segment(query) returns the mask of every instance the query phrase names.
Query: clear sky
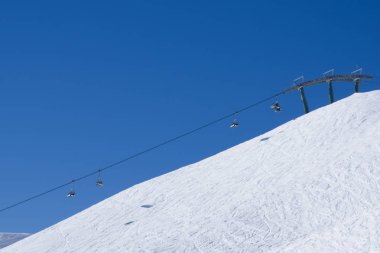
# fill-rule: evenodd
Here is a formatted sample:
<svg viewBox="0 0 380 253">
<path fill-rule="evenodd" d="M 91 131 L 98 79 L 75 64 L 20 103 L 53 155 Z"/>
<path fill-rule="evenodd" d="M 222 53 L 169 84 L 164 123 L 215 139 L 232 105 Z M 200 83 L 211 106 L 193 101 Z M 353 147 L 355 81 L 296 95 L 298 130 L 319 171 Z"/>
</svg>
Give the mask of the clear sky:
<svg viewBox="0 0 380 253">
<path fill-rule="evenodd" d="M 380 36 L 380 4 L 375 1 L 115 1 L 0 1 L 0 153 L 1 189 L 0 208 L 112 163 L 275 93 L 292 85 L 292 80 L 303 74 L 307 80 L 318 77 L 325 71 L 335 67 L 337 73 L 349 73 L 359 65 L 367 73 L 379 76 Z M 0 232 L 36 232 L 76 213 L 130 186 L 207 157 L 258 135 L 303 114 L 303 110 L 298 92 L 278 98 L 284 111 L 277 114 L 271 111 L 268 103 L 238 115 L 241 127 L 230 130 L 228 121 L 223 122 L 108 171 L 102 174 L 105 186 L 101 189 L 95 187 L 96 176 L 76 184 L 77 197 L 69 200 L 65 196 L 69 188 L 60 190 L 0 214 Z M 306 89 L 311 110 L 327 104 L 328 97 L 326 84 Z M 336 97 L 341 98 L 353 93 L 353 84 L 336 84 Z M 362 84 L 362 90 L 380 89 L 380 85 Z"/>
</svg>

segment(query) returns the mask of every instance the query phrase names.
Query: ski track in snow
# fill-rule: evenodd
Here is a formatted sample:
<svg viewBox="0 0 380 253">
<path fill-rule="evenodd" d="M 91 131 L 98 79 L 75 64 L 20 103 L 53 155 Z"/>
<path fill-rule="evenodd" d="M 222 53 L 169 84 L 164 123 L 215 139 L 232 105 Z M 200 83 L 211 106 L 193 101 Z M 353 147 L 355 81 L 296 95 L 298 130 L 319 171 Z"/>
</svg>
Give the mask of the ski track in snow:
<svg viewBox="0 0 380 253">
<path fill-rule="evenodd" d="M 199 162 L 132 187 L 81 212 L 55 225 L 1 250 L 1 253 L 35 253 L 140 252 L 261 252 L 270 253 L 287 252 L 380 252 L 380 114 L 378 110 L 380 101 L 380 91 L 354 95 L 291 121 L 267 133 Z"/>
</svg>

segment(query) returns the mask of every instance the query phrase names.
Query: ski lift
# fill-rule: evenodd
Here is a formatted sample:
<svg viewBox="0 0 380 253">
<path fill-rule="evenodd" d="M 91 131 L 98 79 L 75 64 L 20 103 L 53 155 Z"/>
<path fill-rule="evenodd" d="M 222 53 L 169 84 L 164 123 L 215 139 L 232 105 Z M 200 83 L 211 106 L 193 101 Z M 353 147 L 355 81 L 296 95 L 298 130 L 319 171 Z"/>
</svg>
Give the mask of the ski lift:
<svg viewBox="0 0 380 253">
<path fill-rule="evenodd" d="M 276 102 L 271 105 L 271 108 L 276 112 L 280 112 L 281 110 L 281 108 L 277 100 Z"/>
<path fill-rule="evenodd" d="M 67 197 L 74 197 L 76 195 L 75 191 L 70 191 L 67 195 Z"/>
<path fill-rule="evenodd" d="M 98 177 L 96 182 L 96 186 L 101 187 L 103 186 L 103 182 L 100 175 L 100 169 L 98 172 Z"/>
<path fill-rule="evenodd" d="M 72 180 L 72 186 L 70 191 L 68 192 L 67 197 L 70 198 L 75 196 L 76 195 L 74 182 L 76 181 L 74 180 Z"/>
<path fill-rule="evenodd" d="M 231 122 L 230 128 L 237 128 L 239 125 L 239 123 L 237 119 L 237 111 L 235 114 L 235 118 L 232 123 Z"/>
<path fill-rule="evenodd" d="M 99 178 L 96 182 L 96 186 L 101 187 L 103 186 L 103 181 L 100 179 Z"/>
<path fill-rule="evenodd" d="M 231 123 L 230 128 L 237 128 L 239 124 L 237 120 L 236 119 Z"/>
</svg>

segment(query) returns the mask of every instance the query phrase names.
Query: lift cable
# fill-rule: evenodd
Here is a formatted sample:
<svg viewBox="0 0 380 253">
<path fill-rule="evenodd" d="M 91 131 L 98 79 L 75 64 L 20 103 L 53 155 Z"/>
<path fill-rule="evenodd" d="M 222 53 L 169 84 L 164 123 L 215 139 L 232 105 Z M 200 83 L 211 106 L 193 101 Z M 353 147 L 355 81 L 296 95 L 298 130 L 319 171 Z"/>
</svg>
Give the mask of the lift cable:
<svg viewBox="0 0 380 253">
<path fill-rule="evenodd" d="M 116 166 L 154 150 L 175 141 L 199 131 L 236 115 L 236 114 L 250 109 L 261 104 L 274 99 L 275 98 L 288 92 L 290 89 L 286 89 L 252 104 L 251 104 L 236 111 L 228 114 L 194 129 L 162 142 L 156 145 L 134 154 L 128 157 L 106 166 L 102 168 L 79 177 L 68 182 L 55 187 L 15 203 L 0 209 L 0 213 L 10 209 L 43 196 L 47 194 L 73 184 L 74 183 L 95 175 L 103 171 L 108 170 Z"/>
<path fill-rule="evenodd" d="M 112 168 L 144 154 L 159 148 L 170 143 L 187 136 L 227 119 L 261 104 L 285 94 L 292 91 L 296 87 L 292 87 L 284 90 L 261 100 L 252 104 L 242 108 L 232 113 L 228 114 L 194 129 L 162 142 L 156 145 L 146 149 L 128 157 L 111 164 L 95 171 L 89 173 L 58 186 L 52 188 L 41 193 L 37 194 L 25 199 L 5 207 L 0 209 L 0 213 L 10 209 L 23 204 L 30 201 L 43 196 L 47 194 L 73 184 L 75 182 L 83 180 L 89 177 L 100 173 L 101 172 Z M 369 83 L 367 82 L 371 80 L 365 80 L 364 83 Z M 377 84 L 376 82 L 371 84 Z"/>
</svg>

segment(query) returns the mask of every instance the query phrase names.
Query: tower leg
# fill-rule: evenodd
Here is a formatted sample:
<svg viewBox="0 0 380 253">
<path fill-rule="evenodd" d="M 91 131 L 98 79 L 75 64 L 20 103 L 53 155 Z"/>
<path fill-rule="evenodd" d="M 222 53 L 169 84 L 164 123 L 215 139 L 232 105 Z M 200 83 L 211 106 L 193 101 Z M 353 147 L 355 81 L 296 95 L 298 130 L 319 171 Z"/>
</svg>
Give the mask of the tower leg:
<svg viewBox="0 0 380 253">
<path fill-rule="evenodd" d="M 304 89 L 302 86 L 301 88 L 299 88 L 301 94 L 301 98 L 304 106 L 304 111 L 306 115 L 309 111 L 309 108 L 307 102 L 305 94 Z"/>
<path fill-rule="evenodd" d="M 359 79 L 355 80 L 355 93 L 358 93 L 359 91 Z"/>
<path fill-rule="evenodd" d="M 330 103 L 331 105 L 334 101 L 334 96 L 333 91 L 332 80 L 330 80 L 328 81 L 329 89 L 329 95 Z"/>
</svg>

